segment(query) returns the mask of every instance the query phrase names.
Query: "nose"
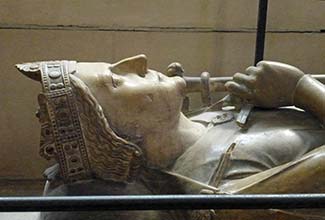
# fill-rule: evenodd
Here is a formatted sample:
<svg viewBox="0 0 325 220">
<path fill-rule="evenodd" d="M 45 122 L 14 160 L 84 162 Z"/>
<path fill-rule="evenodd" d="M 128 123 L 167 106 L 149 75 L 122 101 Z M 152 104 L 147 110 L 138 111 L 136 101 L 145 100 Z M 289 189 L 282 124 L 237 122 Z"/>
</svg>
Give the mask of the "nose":
<svg viewBox="0 0 325 220">
<path fill-rule="evenodd" d="M 147 63 L 147 58 L 145 55 L 141 54 L 142 55 L 139 55 L 124 59 L 116 63 L 112 64 L 112 65 L 110 68 L 112 72 L 123 75 L 129 73 L 134 73 L 139 75 L 140 76 L 144 77 L 147 72 L 148 72 Z"/>
</svg>

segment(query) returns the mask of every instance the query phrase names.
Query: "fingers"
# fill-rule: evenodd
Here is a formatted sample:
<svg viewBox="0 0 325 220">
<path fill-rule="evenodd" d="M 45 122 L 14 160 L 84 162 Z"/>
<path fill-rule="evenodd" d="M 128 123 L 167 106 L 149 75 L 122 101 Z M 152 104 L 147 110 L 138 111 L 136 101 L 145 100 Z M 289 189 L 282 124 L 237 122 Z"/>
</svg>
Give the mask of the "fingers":
<svg viewBox="0 0 325 220">
<path fill-rule="evenodd" d="M 225 84 L 226 89 L 232 94 L 233 94 L 244 99 L 251 99 L 252 97 L 252 93 L 244 84 L 240 84 L 236 82 L 230 81 Z"/>
<path fill-rule="evenodd" d="M 259 62 L 255 65 L 258 67 L 265 68 L 265 69 L 270 68 L 273 66 L 274 67 L 288 65 L 288 66 L 290 65 L 274 61 L 268 61 L 264 60 Z"/>
<path fill-rule="evenodd" d="M 263 66 L 261 67 L 266 66 L 269 64 L 267 63 L 272 63 L 271 61 L 267 61 L 261 60 L 263 61 L 259 61 L 256 65 L 258 67 Z M 276 62 L 272 62 L 274 63 Z"/>
<path fill-rule="evenodd" d="M 239 84 L 243 84 L 248 88 L 254 88 L 256 83 L 256 81 L 255 77 L 251 76 L 252 75 L 247 75 L 240 73 L 236 73 L 233 77 L 233 81 Z"/>
<path fill-rule="evenodd" d="M 259 73 L 261 69 L 260 67 L 251 66 L 249 67 L 245 70 L 245 72 L 246 74 L 251 75 L 255 75 Z"/>
</svg>

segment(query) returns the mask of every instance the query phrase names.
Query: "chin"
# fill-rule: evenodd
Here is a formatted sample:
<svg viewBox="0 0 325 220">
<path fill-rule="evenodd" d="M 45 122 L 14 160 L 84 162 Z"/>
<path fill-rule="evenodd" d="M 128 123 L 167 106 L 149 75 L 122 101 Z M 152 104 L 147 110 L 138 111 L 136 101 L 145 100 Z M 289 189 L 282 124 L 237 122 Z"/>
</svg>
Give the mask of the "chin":
<svg viewBox="0 0 325 220">
<path fill-rule="evenodd" d="M 185 97 L 186 85 L 186 81 L 182 78 L 178 76 L 174 76 L 176 77 L 173 77 L 174 82 L 175 81 L 177 89 L 179 93 L 182 97 L 183 98 Z"/>
</svg>

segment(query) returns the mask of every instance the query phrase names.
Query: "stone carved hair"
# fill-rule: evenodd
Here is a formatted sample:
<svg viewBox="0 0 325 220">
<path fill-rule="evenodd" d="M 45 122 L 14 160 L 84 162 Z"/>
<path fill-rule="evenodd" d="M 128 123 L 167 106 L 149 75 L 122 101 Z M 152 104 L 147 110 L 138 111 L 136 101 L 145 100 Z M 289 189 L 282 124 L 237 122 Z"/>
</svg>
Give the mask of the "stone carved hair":
<svg viewBox="0 0 325 220">
<path fill-rule="evenodd" d="M 102 108 L 87 86 L 80 79 L 73 75 L 70 75 L 70 81 L 75 92 L 80 119 L 81 124 L 84 135 L 89 160 L 92 172 L 94 173 L 96 177 L 103 179 L 122 180 L 130 180 L 134 178 L 142 162 L 142 158 L 141 149 L 133 143 L 130 142 L 118 136 L 109 125 Z"/>
</svg>

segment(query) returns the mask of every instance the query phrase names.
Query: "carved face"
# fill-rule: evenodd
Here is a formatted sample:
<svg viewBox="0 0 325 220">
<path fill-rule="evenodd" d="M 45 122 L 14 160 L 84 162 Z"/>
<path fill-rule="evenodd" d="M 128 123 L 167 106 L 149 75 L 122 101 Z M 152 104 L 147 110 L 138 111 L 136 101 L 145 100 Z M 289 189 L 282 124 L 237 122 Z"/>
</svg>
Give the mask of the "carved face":
<svg viewBox="0 0 325 220">
<path fill-rule="evenodd" d="M 102 107 L 111 125 L 119 134 L 130 135 L 134 137 L 140 136 L 144 132 L 148 133 L 153 126 L 158 127 L 162 125 L 175 123 L 179 117 L 185 86 L 185 81 L 179 77 L 168 77 L 154 70 L 147 69 L 147 61 L 144 55 L 134 57 L 123 60 L 115 64 L 101 63 L 78 63 L 75 75 L 83 81 L 87 85 Z"/>
</svg>

